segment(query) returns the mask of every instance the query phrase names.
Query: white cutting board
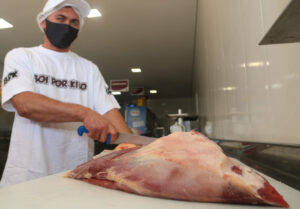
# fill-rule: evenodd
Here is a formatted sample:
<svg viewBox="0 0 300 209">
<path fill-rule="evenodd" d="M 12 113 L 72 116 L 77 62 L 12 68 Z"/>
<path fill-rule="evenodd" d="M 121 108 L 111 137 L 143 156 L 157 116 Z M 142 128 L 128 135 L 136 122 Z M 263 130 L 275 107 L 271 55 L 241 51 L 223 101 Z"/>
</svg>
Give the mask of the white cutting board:
<svg viewBox="0 0 300 209">
<path fill-rule="evenodd" d="M 108 189 L 83 182 L 78 180 L 63 178 L 61 173 L 54 175 L 16 185 L 10 186 L 0 189 L 0 209 L 274 209 L 278 207 L 225 204 L 207 203 L 180 201 L 146 197 L 127 193 L 120 191 Z M 286 185 L 268 177 L 266 177 L 269 181 L 284 197 L 289 204 L 291 209 L 300 209 L 300 192 Z"/>
</svg>

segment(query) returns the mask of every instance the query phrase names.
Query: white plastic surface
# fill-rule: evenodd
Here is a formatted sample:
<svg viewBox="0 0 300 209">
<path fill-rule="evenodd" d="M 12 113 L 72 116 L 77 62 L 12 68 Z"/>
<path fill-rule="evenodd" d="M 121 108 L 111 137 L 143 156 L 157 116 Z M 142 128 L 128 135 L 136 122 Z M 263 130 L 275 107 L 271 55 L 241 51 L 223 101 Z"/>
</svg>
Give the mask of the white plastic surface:
<svg viewBox="0 0 300 209">
<path fill-rule="evenodd" d="M 171 200 L 147 197 L 127 193 L 120 191 L 108 189 L 83 182 L 78 180 L 63 178 L 61 173 L 54 175 L 31 181 L 20 184 L 7 187 L 0 189 L 0 209 L 174 209 L 245 209 L 275 209 L 278 207 L 264 206 L 241 205 L 192 202 Z M 291 209 L 300 209 L 300 192 L 282 183 L 267 177 L 269 181 L 284 197 L 289 204 Z"/>
</svg>

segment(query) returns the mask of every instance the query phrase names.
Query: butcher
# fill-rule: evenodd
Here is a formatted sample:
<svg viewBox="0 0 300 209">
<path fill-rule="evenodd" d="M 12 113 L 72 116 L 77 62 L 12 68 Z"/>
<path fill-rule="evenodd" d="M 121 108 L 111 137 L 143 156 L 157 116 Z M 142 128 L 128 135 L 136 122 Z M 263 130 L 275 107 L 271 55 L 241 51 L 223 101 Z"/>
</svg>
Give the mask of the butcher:
<svg viewBox="0 0 300 209">
<path fill-rule="evenodd" d="M 111 142 L 115 141 L 119 132 L 127 133 L 131 132 L 119 111 L 120 106 L 109 90 L 105 81 L 97 66 L 92 62 L 78 55 L 70 50 L 71 45 L 82 28 L 84 21 L 90 11 L 90 5 L 85 0 L 48 0 L 42 11 L 37 17 L 38 25 L 43 32 L 44 40 L 41 45 L 29 48 L 15 48 L 8 52 L 5 58 L 2 85 L 2 106 L 6 111 L 15 112 L 15 116 L 12 130 L 8 157 L 0 184 L 0 187 L 15 184 L 71 169 L 78 165 L 87 161 L 92 157 L 93 153 L 94 140 L 105 142 L 108 134 L 111 134 Z M 80 125 L 84 125 L 88 130 L 88 134 L 82 137 L 78 136 L 76 130 Z"/>
</svg>

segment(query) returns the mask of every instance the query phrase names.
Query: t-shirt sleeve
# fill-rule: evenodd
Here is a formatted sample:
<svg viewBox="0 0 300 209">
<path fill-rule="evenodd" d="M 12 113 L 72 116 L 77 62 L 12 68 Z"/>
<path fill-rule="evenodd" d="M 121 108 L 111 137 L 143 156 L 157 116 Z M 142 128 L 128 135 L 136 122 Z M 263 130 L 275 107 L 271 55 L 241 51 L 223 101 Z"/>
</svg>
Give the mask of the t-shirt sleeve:
<svg viewBox="0 0 300 209">
<path fill-rule="evenodd" d="M 96 74 L 95 76 L 93 88 L 94 88 L 94 110 L 101 114 L 104 114 L 110 110 L 115 108 L 119 109 L 120 107 L 117 101 L 114 96 L 110 93 L 108 86 L 105 81 L 102 75 L 97 67 L 96 66 L 97 69 L 95 73 Z"/>
<path fill-rule="evenodd" d="M 5 58 L 4 63 L 4 69 L 2 81 L 2 106 L 6 111 L 10 111 L 12 112 L 16 110 L 11 101 L 12 97 L 22 92 L 29 91 L 34 92 L 34 86 L 33 75 L 30 69 L 28 62 L 28 58 L 24 50 L 20 49 L 15 49 L 9 52 L 8 52 Z"/>
</svg>

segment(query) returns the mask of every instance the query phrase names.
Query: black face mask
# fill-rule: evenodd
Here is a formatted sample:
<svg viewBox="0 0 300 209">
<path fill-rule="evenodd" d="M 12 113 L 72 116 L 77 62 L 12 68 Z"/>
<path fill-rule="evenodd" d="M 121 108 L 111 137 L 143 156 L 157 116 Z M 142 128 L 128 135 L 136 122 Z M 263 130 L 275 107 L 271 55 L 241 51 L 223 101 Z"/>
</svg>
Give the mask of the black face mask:
<svg viewBox="0 0 300 209">
<path fill-rule="evenodd" d="M 76 38 L 79 30 L 74 28 L 67 24 L 63 24 L 57 23 L 52 22 L 45 19 L 46 23 L 46 29 L 44 30 L 50 42 L 56 47 L 62 49 L 68 48 L 71 44 Z"/>
</svg>

